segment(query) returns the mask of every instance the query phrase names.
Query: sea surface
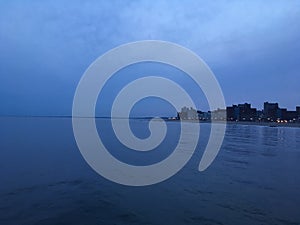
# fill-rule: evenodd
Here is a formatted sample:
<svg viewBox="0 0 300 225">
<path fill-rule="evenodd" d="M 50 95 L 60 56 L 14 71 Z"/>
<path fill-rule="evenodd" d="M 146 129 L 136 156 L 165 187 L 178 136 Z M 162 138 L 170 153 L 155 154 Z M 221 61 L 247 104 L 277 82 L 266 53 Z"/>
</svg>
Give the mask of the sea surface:
<svg viewBox="0 0 300 225">
<path fill-rule="evenodd" d="M 201 124 L 200 141 L 192 158 L 182 170 L 166 181 L 153 185 L 142 187 L 134 187 L 117 184 L 105 179 L 92 170 L 80 154 L 73 134 L 71 118 L 45 118 L 29 117 L 25 118 L 4 117 L 0 119 L 0 225 L 63 225 L 68 224 L 77 225 L 144 225 L 187 224 L 222 225 L 235 225 L 239 224 L 248 225 L 300 225 L 300 128 L 275 127 L 227 124 L 226 136 L 218 156 L 209 168 L 203 172 L 198 171 L 199 162 L 205 148 L 210 131 L 210 124 Z M 146 155 L 135 155 L 129 151 L 124 150 L 111 131 L 108 119 L 97 119 L 98 133 L 108 147 L 113 147 L 113 156 L 132 164 L 150 164 L 168 157 L 175 145 L 178 138 L 179 122 L 167 122 L 168 134 L 160 149 L 156 149 L 154 153 Z M 142 139 L 149 135 L 148 120 L 133 120 L 130 124 L 133 132 Z M 189 123 L 189 126 L 200 126 L 196 123 Z M 185 143 L 188 151 L 190 143 Z"/>
</svg>

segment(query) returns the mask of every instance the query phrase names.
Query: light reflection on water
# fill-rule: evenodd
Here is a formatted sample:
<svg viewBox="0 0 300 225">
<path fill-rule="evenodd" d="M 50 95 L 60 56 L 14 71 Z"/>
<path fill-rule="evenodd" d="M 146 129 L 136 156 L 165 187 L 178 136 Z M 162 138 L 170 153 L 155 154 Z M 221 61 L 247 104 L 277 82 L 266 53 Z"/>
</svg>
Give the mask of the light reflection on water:
<svg viewBox="0 0 300 225">
<path fill-rule="evenodd" d="M 20 224 L 24 225 L 69 224 L 247 224 L 300 224 L 300 174 L 300 128 L 265 127 L 237 125 L 228 125 L 225 139 L 221 150 L 217 158 L 207 170 L 201 173 L 197 170 L 199 161 L 205 147 L 210 129 L 209 124 L 201 124 L 201 134 L 199 146 L 190 162 L 180 172 L 170 179 L 156 185 L 145 187 L 128 187 L 119 185 L 106 180 L 98 175 L 89 167 L 81 156 L 74 140 L 70 118 L 0 118 L 0 176 L 1 180 L 0 191 L 0 224 L 11 225 Z M 161 154 L 154 154 L 150 156 L 152 161 L 168 156 L 168 149 L 173 146 L 174 137 L 178 136 L 176 122 L 168 122 L 170 135 L 165 143 Z M 132 130 L 140 133 L 145 127 L 145 121 L 135 121 Z M 97 126 L 103 127 L 107 120 L 97 119 Z M 110 144 L 110 135 L 104 135 L 106 143 L 113 146 L 115 142 Z M 138 156 L 133 160 L 148 160 Z M 144 130 L 146 138 L 148 131 Z M 119 157 L 129 157 L 124 154 Z"/>
</svg>

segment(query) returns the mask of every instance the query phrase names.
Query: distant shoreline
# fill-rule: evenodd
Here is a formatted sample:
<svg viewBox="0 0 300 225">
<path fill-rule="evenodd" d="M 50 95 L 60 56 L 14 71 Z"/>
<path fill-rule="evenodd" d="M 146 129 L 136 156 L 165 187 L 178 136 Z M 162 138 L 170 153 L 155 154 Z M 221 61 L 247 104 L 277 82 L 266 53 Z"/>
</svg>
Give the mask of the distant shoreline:
<svg viewBox="0 0 300 225">
<path fill-rule="evenodd" d="M 249 126 L 247 125 L 258 126 L 275 127 L 285 127 L 300 128 L 300 123 L 286 123 L 268 122 L 259 122 L 241 121 L 227 121 L 226 120 L 226 124 L 235 125 L 242 125 Z M 207 121 L 191 120 L 182 120 L 185 122 L 202 123 L 211 123 L 211 121 Z M 224 123 L 225 121 L 213 121 L 216 123 Z M 177 120 L 169 120 L 172 121 L 179 121 Z"/>
<path fill-rule="evenodd" d="M 267 122 L 261 122 L 241 121 L 227 121 L 226 120 L 226 124 L 235 125 L 242 125 L 246 126 L 250 125 L 255 126 L 276 127 L 283 127 L 300 128 L 300 123 L 287 123 Z M 9 115 L 5 116 L 1 115 L 0 118 L 51 118 L 72 119 L 72 116 L 26 116 L 28 115 L 21 116 Z M 183 122 L 198 123 L 211 123 L 211 121 L 193 120 L 182 120 Z M 152 119 L 152 117 L 131 117 L 133 118 L 128 118 L 130 119 L 143 120 Z M 74 117 L 77 118 L 86 118 L 105 119 L 111 119 L 111 117 Z M 169 119 L 164 117 L 162 118 L 164 120 L 172 122 L 181 121 L 179 120 Z M 224 123 L 225 121 L 215 121 L 215 123 Z M 127 118 L 113 118 L 116 119 L 129 119 Z"/>
<path fill-rule="evenodd" d="M 260 126 L 277 127 L 295 127 L 300 128 L 300 123 L 285 123 L 269 122 L 247 122 L 241 121 L 237 122 L 233 121 L 227 121 L 228 124 L 232 124 L 245 125 L 253 125 Z"/>
</svg>

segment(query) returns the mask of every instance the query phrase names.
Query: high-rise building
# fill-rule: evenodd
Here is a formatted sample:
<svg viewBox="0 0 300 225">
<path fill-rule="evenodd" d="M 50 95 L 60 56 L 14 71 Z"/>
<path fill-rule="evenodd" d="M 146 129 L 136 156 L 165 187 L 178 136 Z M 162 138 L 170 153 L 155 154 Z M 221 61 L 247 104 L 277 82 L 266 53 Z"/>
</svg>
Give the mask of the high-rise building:
<svg viewBox="0 0 300 225">
<path fill-rule="evenodd" d="M 210 111 L 206 112 L 204 112 L 199 110 L 197 111 L 198 117 L 198 119 L 204 121 L 210 121 L 211 119 L 211 112 Z"/>
<path fill-rule="evenodd" d="M 265 102 L 264 105 L 264 109 L 263 113 L 264 115 L 264 119 L 267 121 L 286 120 L 292 122 L 292 121 L 294 122 L 299 120 L 300 112 L 300 107 L 296 107 L 296 111 L 289 111 L 285 108 L 279 108 L 278 103 L 271 103 Z"/>
<path fill-rule="evenodd" d="M 297 106 L 296 109 L 297 114 L 298 118 L 298 122 L 300 122 L 300 106 Z"/>
<path fill-rule="evenodd" d="M 218 109 L 211 112 L 211 120 L 226 120 L 227 118 L 226 116 L 227 112 L 226 114 L 226 109 L 219 109 L 218 107 Z"/>
<path fill-rule="evenodd" d="M 252 121 L 256 120 L 257 116 L 257 109 L 255 108 L 251 108 L 251 104 L 246 103 L 244 104 L 240 104 L 238 105 L 239 111 L 239 121 Z"/>
<path fill-rule="evenodd" d="M 230 121 L 236 121 L 237 119 L 237 112 L 236 114 L 237 109 L 237 105 L 234 105 L 226 107 L 227 116 L 227 120 Z"/>
<path fill-rule="evenodd" d="M 299 116 L 298 115 L 297 108 L 296 111 L 289 111 L 286 109 L 280 109 L 280 119 L 282 120 L 286 120 L 291 122 L 291 121 L 295 122 L 297 121 Z"/>
<path fill-rule="evenodd" d="M 257 118 L 257 109 L 255 108 L 251 108 L 251 104 L 245 103 L 243 104 L 233 105 L 229 107 L 226 108 L 227 114 L 227 120 L 232 121 L 255 121 Z"/>
<path fill-rule="evenodd" d="M 198 119 L 198 115 L 197 110 L 193 109 L 192 107 L 188 108 L 189 107 L 183 107 L 181 110 L 180 114 L 179 112 L 179 116 L 181 119 L 190 120 L 194 120 Z"/>
<path fill-rule="evenodd" d="M 263 111 L 261 110 L 257 110 L 257 119 L 258 121 L 262 121 L 263 119 Z"/>
<path fill-rule="evenodd" d="M 264 119 L 267 121 L 275 121 L 279 118 L 281 117 L 281 111 L 280 111 L 278 103 L 274 103 L 264 102 L 264 111 L 263 109 Z"/>
<path fill-rule="evenodd" d="M 297 106 L 296 109 L 298 115 L 300 118 L 300 106 Z"/>
</svg>

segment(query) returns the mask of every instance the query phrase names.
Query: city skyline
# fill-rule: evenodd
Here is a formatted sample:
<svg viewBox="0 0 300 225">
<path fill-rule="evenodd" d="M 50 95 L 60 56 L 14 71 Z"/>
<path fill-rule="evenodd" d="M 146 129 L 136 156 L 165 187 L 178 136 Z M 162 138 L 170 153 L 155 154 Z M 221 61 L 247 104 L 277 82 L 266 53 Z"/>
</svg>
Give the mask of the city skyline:
<svg viewBox="0 0 300 225">
<path fill-rule="evenodd" d="M 215 120 L 240 121 L 250 121 L 254 122 L 258 121 L 271 122 L 300 122 L 300 106 L 295 106 L 294 110 L 289 110 L 286 108 L 282 108 L 279 103 L 275 102 L 263 102 L 263 109 L 253 108 L 250 103 L 246 103 L 234 104 L 225 108 L 219 108 L 215 110 L 209 111 L 202 111 L 198 109 L 194 109 L 193 107 L 182 107 L 181 111 L 177 113 L 177 119 L 198 120 L 212 120 L 212 118 Z"/>
</svg>

